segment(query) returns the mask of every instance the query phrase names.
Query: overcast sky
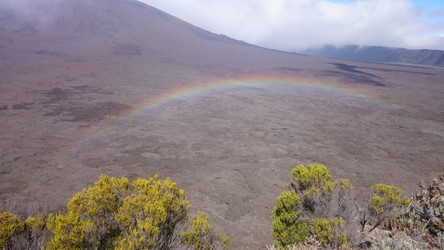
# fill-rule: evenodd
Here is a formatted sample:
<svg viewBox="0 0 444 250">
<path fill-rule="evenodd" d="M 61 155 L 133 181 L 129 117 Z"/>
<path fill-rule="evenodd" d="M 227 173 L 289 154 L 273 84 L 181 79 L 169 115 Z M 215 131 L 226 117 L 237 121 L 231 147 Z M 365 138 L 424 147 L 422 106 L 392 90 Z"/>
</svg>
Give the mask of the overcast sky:
<svg viewBox="0 0 444 250">
<path fill-rule="evenodd" d="M 444 0 L 140 0 L 197 26 L 218 34 L 224 34 L 233 38 L 265 47 L 289 51 L 298 51 L 311 47 L 321 46 L 325 44 L 340 45 L 348 44 L 367 45 L 378 45 L 394 47 L 444 49 Z"/>
</svg>

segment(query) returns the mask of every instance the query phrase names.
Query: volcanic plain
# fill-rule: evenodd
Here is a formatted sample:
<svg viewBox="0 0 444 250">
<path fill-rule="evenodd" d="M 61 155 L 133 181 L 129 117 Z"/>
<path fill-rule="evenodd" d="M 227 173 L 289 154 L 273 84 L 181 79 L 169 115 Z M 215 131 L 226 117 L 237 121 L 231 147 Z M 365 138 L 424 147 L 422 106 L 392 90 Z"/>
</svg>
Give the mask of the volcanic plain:
<svg viewBox="0 0 444 250">
<path fill-rule="evenodd" d="M 40 0 L 31 2 L 32 13 L 12 3 L 0 7 L 0 207 L 23 215 L 31 205 L 45 206 L 50 211 L 61 210 L 72 195 L 93 184 L 102 174 L 133 179 L 139 177 L 148 178 L 157 173 L 163 178 L 169 177 L 184 189 L 192 205 L 192 212 L 205 211 L 217 230 L 227 232 L 232 238 L 232 248 L 258 249 L 272 243 L 271 228 L 271 213 L 276 198 L 289 180 L 290 170 L 298 164 L 324 163 L 335 178 L 348 178 L 356 188 L 359 200 L 369 199 L 371 185 L 381 183 L 398 185 L 408 195 L 415 191 L 418 182 L 422 179 L 429 181 L 444 169 L 444 68 L 355 62 L 305 56 L 260 48 L 220 35 L 209 33 L 144 4 L 128 0 L 78 0 L 48 1 Z"/>
</svg>

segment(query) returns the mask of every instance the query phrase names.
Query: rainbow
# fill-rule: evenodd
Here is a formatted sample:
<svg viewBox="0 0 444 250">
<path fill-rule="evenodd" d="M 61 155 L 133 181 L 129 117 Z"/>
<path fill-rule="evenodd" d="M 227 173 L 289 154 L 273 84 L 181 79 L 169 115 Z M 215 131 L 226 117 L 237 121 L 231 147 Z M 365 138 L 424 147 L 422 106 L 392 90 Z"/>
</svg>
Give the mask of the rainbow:
<svg viewBox="0 0 444 250">
<path fill-rule="evenodd" d="M 315 90 L 332 93 L 341 96 L 346 96 L 353 97 L 357 99 L 372 101 L 364 95 L 356 93 L 349 89 L 343 88 L 329 84 L 322 83 L 308 80 L 307 79 L 295 81 L 290 79 L 284 78 L 247 77 L 249 78 L 239 78 L 227 80 L 220 80 L 209 82 L 197 83 L 172 89 L 153 98 L 149 98 L 134 106 L 137 107 L 121 117 L 123 119 L 145 113 L 147 111 L 162 107 L 169 104 L 177 102 L 209 95 L 227 91 L 251 89 L 272 89 L 276 88 L 294 90 Z"/>
<path fill-rule="evenodd" d="M 251 89 L 283 89 L 291 91 L 313 90 L 335 95 L 339 98 L 351 98 L 375 104 L 381 104 L 380 102 L 365 95 L 359 93 L 350 88 L 344 88 L 337 84 L 317 81 L 313 79 L 306 79 L 290 77 L 279 76 L 246 76 L 229 79 L 221 79 L 205 82 L 199 82 L 177 87 L 166 91 L 155 96 L 151 96 L 134 104 L 132 109 L 123 112 L 98 123 L 91 127 L 88 131 L 77 137 L 79 138 L 69 145 L 67 149 L 58 162 L 64 162 L 68 159 L 72 158 L 86 148 L 93 145 L 95 141 L 104 136 L 113 128 L 126 121 L 130 120 L 154 110 L 158 110 L 166 106 L 179 102 L 211 95 L 215 93 L 219 93 L 227 91 L 231 91 Z M 59 167 L 63 167 L 67 164 L 59 164 Z"/>
</svg>

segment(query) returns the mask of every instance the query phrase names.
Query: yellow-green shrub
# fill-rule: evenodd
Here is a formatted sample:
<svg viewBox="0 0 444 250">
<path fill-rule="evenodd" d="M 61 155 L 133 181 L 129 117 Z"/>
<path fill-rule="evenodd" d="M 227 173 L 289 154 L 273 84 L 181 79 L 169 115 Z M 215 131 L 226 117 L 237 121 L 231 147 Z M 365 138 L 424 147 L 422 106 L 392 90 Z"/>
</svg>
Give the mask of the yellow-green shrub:
<svg viewBox="0 0 444 250">
<path fill-rule="evenodd" d="M 330 243 L 334 238 L 336 235 L 337 230 L 341 227 L 344 222 L 341 218 L 324 219 L 322 218 L 314 218 L 316 219 L 312 219 L 310 228 L 312 232 L 316 235 L 320 242 L 326 244 Z"/>
<path fill-rule="evenodd" d="M 374 221 L 372 228 L 368 231 L 372 231 L 383 223 L 384 221 L 395 218 L 397 216 L 405 209 L 409 206 L 410 202 L 409 198 L 405 197 L 401 197 L 402 191 L 400 188 L 392 185 L 377 184 L 372 186 L 373 193 L 368 209 L 371 217 Z M 365 213 L 361 223 L 364 229 L 367 219 Z"/>
<path fill-rule="evenodd" d="M 148 179 L 140 178 L 130 183 L 127 178 L 111 178 L 102 174 L 99 180 L 91 187 L 84 189 L 67 202 L 67 213 L 49 214 L 47 222 L 47 227 L 54 235 L 47 245 L 47 249 L 169 249 L 181 243 L 177 226 L 186 223 L 190 204 L 182 189 L 178 188 L 175 183 L 168 179 L 163 181 L 156 175 Z M 227 238 L 222 237 L 218 242 L 227 242 Z M 209 241 L 210 247 L 216 241 Z M 206 226 L 211 228 L 206 218 Z M 38 224 L 37 221 L 32 220 L 32 224 Z M 204 220 L 199 216 L 199 221 Z"/>
<path fill-rule="evenodd" d="M 197 214 L 188 225 L 188 230 L 180 234 L 180 237 L 183 244 L 194 249 L 199 250 L 208 250 L 213 249 L 216 247 L 227 249 L 230 243 L 231 243 L 231 239 L 227 235 L 223 234 L 214 234 L 213 227 L 209 225 L 208 218 L 204 212 Z"/>
<path fill-rule="evenodd" d="M 314 236 L 326 247 L 335 247 L 341 244 L 348 244 L 347 236 L 343 231 L 344 218 L 348 219 L 348 226 L 351 231 L 355 230 L 349 224 L 354 223 L 357 211 L 353 191 L 353 187 L 349 180 L 332 180 L 331 176 L 327 168 L 321 164 L 308 164 L 307 166 L 299 165 L 294 168 L 291 172 L 291 183 L 286 185 L 286 190 L 277 198 L 275 207 L 272 213 L 274 245 L 281 248 L 304 242 L 310 236 Z"/>
<path fill-rule="evenodd" d="M 9 248 L 11 241 L 12 236 L 17 236 L 22 234 L 24 230 L 24 223 L 15 215 L 8 212 L 2 212 L 4 213 L 0 213 L 0 247 L 4 247 Z"/>
<path fill-rule="evenodd" d="M 123 249 L 128 248 L 149 248 L 154 247 L 159 248 L 166 247 L 169 245 L 177 224 L 184 221 L 188 212 L 190 205 L 182 189 L 177 188 L 176 184 L 167 178 L 164 182 L 159 180 L 159 176 L 157 175 L 149 179 L 138 179 L 131 184 L 131 194 L 125 198 L 122 205 L 118 210 L 116 217 L 119 227 L 122 231 L 118 245 Z"/>
<path fill-rule="evenodd" d="M 272 213 L 273 223 L 273 229 L 272 234 L 275 240 L 274 243 L 276 247 L 284 248 L 288 245 L 303 242 L 310 234 L 310 233 L 307 221 L 300 220 L 299 216 L 300 214 L 300 207 L 302 203 L 299 196 L 296 194 L 294 190 L 286 190 L 277 198 L 275 207 Z"/>
<path fill-rule="evenodd" d="M 48 244 L 48 249 L 57 249 L 61 247 L 78 248 L 100 248 L 113 245 L 113 238 L 121 232 L 117 225 L 115 215 L 122 204 L 128 189 L 129 183 L 127 178 L 109 178 L 108 176 L 102 175 L 99 180 L 95 182 L 93 187 L 85 188 L 68 201 L 67 208 L 68 212 L 64 214 L 60 213 L 55 215 L 49 214 L 47 225 L 48 229 L 54 233 L 54 236 Z"/>
<path fill-rule="evenodd" d="M 371 201 L 371 207 L 376 214 L 381 214 L 385 211 L 389 209 L 394 209 L 399 210 L 402 208 L 408 207 L 410 203 L 409 199 L 406 197 L 401 198 L 400 196 L 402 192 L 401 188 L 391 185 L 380 184 L 376 184 L 371 187 L 374 192 Z"/>
</svg>

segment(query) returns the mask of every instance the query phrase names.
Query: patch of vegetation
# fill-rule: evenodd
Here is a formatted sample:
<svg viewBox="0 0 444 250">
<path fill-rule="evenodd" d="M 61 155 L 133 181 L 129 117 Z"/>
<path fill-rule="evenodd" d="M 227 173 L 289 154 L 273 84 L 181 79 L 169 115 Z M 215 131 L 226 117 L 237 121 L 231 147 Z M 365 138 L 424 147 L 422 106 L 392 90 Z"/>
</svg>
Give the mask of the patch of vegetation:
<svg viewBox="0 0 444 250">
<path fill-rule="evenodd" d="M 380 249 L 422 249 L 431 248 L 444 249 L 444 173 L 441 173 L 439 179 L 434 179 L 429 187 L 420 184 L 422 190 L 410 198 L 402 196 L 402 190 L 398 187 L 392 185 L 378 184 L 372 186 L 372 195 L 368 204 L 364 209 L 358 206 L 354 197 L 353 187 L 348 180 L 333 180 L 327 168 L 321 164 L 310 164 L 306 166 L 298 165 L 291 172 L 291 183 L 286 185 L 286 190 L 277 198 L 275 207 L 272 213 L 274 245 L 268 249 L 304 249 L 337 248 L 346 249 L 352 247 Z"/>
<path fill-rule="evenodd" d="M 331 247 L 335 248 L 344 245 L 349 245 L 348 234 L 352 235 L 357 225 L 352 225 L 356 220 L 356 211 L 357 211 L 353 187 L 348 180 L 343 179 L 333 180 L 328 170 L 324 165 L 318 164 L 310 164 L 306 166 L 298 165 L 291 172 L 291 183 L 287 184 L 286 189 L 277 199 L 274 211 L 272 212 L 274 245 L 280 248 L 285 248 L 292 245 L 305 242 L 310 236 L 314 236 L 324 247 Z"/>
<path fill-rule="evenodd" d="M 374 225 L 370 230 L 371 232 L 385 221 L 389 219 L 394 217 L 409 206 L 410 202 L 407 197 L 401 197 L 402 191 L 401 189 L 395 186 L 391 185 L 380 184 L 376 184 L 371 187 L 373 193 L 369 207 L 370 216 L 375 220 Z M 366 224 L 361 224 L 364 226 Z"/>
<path fill-rule="evenodd" d="M 182 189 L 178 188 L 175 183 L 168 179 L 163 181 L 156 175 L 148 179 L 139 178 L 131 183 L 127 178 L 112 178 L 102 175 L 98 181 L 91 187 L 84 189 L 68 201 L 66 212 L 48 215 L 46 219 L 42 217 L 29 217 L 24 223 L 16 216 L 7 212 L 0 214 L 0 221 L 1 225 L 0 238 L 1 247 L 10 248 L 23 248 L 23 245 L 31 246 L 40 239 L 44 228 L 48 229 L 52 235 L 44 248 L 48 249 L 169 249 L 181 246 L 196 249 L 226 249 L 230 243 L 230 238 L 223 234 L 216 234 L 211 226 L 205 213 L 200 213 L 189 222 L 188 215 L 190 204 Z"/>
<path fill-rule="evenodd" d="M 183 190 L 177 187 L 171 179 L 161 180 L 157 174 L 148 179 L 140 178 L 132 182 L 125 178 L 116 178 L 103 175 L 91 187 L 83 189 L 69 200 L 65 211 L 48 215 L 34 208 L 29 217 L 23 220 L 10 212 L 0 212 L 0 248 L 7 249 L 170 249 L 178 248 L 197 249 L 227 249 L 232 240 L 226 235 L 216 233 L 209 223 L 208 216 L 202 212 L 189 220 L 188 213 L 191 206 Z M 365 249 L 444 249 L 444 172 L 434 179 L 428 187 L 423 180 L 420 184 L 421 190 L 410 198 L 403 197 L 401 189 L 393 185 L 377 184 L 371 187 L 372 195 L 365 209 L 358 207 L 355 197 L 354 189 L 349 180 L 345 179 L 334 180 L 325 166 L 321 164 L 297 165 L 290 173 L 291 181 L 276 200 L 276 204 L 272 212 L 274 245 L 266 248 L 271 249 L 313 249 L 328 248 L 349 249 L 358 247 Z"/>
<path fill-rule="evenodd" d="M 420 190 L 410 198 L 410 204 L 405 212 L 396 218 L 391 220 L 386 223 L 388 228 L 396 232 L 401 231 L 405 233 L 409 236 L 418 241 L 426 241 L 429 245 L 438 249 L 444 249 L 444 171 L 439 176 L 439 177 L 432 180 L 431 184 L 427 186 L 423 180 L 419 184 Z"/>
<path fill-rule="evenodd" d="M 12 241 L 13 236 L 21 235 L 23 233 L 24 229 L 24 224 L 16 215 L 6 212 L 4 212 L 0 214 L 0 247 L 6 248 L 10 250 Z"/>
</svg>

